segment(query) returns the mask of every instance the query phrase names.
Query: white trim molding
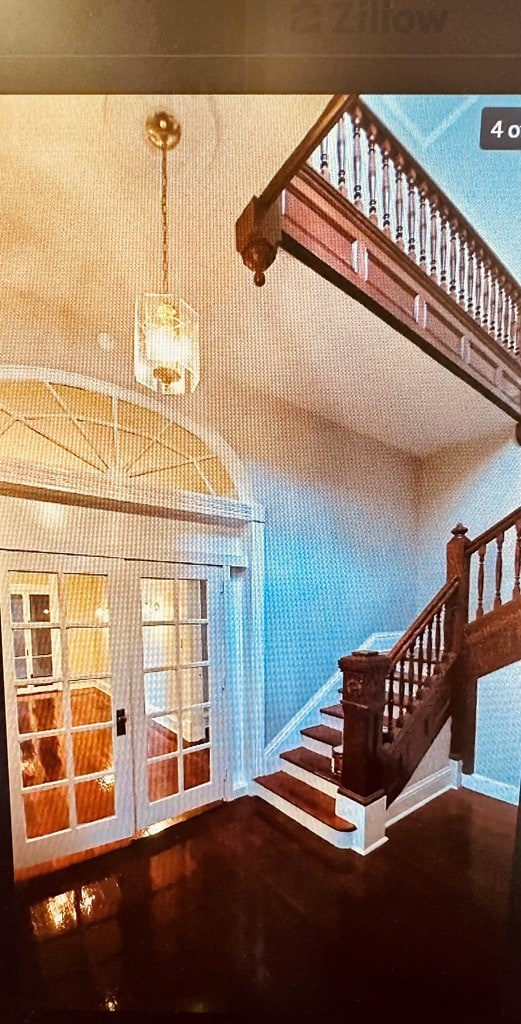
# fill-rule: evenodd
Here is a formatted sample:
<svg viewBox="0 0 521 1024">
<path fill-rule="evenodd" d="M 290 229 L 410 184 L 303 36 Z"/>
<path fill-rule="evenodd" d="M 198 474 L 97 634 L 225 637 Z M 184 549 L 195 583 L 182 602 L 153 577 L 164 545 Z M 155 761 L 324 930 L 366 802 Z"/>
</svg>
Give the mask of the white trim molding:
<svg viewBox="0 0 521 1024">
<path fill-rule="evenodd" d="M 431 800 L 450 789 L 455 788 L 453 766 L 449 764 L 426 777 L 406 787 L 393 802 L 387 810 L 386 826 L 388 827 L 423 806 Z"/>
<path fill-rule="evenodd" d="M 483 776 L 478 773 L 470 775 L 463 775 L 461 782 L 462 787 L 489 797 L 506 802 L 513 805 L 517 805 L 519 800 L 519 785 L 508 784 Z"/>
</svg>

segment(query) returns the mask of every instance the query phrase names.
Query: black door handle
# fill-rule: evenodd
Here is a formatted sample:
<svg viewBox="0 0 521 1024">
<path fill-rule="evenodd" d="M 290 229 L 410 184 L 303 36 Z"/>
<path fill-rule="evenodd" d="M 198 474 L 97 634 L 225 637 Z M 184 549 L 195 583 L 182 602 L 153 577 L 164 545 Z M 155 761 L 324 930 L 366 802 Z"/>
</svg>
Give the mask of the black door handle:
<svg viewBox="0 0 521 1024">
<path fill-rule="evenodd" d="M 126 709 L 122 708 L 116 710 L 116 732 L 117 736 L 122 736 L 126 735 L 126 731 L 127 719 Z"/>
</svg>

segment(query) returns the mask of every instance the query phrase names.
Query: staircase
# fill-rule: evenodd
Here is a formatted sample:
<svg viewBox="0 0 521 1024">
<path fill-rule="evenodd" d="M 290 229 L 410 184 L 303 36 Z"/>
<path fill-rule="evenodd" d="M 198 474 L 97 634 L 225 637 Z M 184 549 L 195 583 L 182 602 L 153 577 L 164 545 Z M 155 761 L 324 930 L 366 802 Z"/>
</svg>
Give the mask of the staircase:
<svg viewBox="0 0 521 1024">
<path fill-rule="evenodd" d="M 354 824 L 338 816 L 335 809 L 339 780 L 333 769 L 333 751 L 342 744 L 343 732 L 343 711 L 340 703 L 321 709 L 321 724 L 301 730 L 302 745 L 280 755 L 281 767 L 278 771 L 255 779 L 251 791 L 262 798 L 311 831 L 325 839 L 337 848 L 345 849 L 351 847 L 351 833 L 357 828 Z"/>
<path fill-rule="evenodd" d="M 521 507 L 472 541 L 466 537 L 467 529 L 458 523 L 447 546 L 447 581 L 387 655 L 361 650 L 339 660 L 343 675 L 342 702 L 320 709 L 321 723 L 301 729 L 301 745 L 280 754 L 280 770 L 256 778 L 250 791 L 339 849 L 353 848 L 364 854 L 385 840 L 385 823 L 389 806 L 400 796 L 447 721 L 451 718 L 451 759 L 461 763 L 464 774 L 473 772 L 477 683 L 479 676 L 521 659 Z M 505 593 L 508 567 L 513 569 L 513 588 Z M 365 834 L 372 813 L 369 843 L 355 834 L 360 830 Z M 470 599 L 476 604 L 469 616 Z M 491 555 L 495 566 L 490 574 Z"/>
</svg>

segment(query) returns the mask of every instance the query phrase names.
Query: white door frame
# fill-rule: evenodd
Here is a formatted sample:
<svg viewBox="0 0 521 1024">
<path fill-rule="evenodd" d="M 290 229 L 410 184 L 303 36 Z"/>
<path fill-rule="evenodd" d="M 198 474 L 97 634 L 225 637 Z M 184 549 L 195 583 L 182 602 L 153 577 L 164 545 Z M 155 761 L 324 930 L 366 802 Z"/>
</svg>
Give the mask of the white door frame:
<svg viewBox="0 0 521 1024">
<path fill-rule="evenodd" d="M 216 529 L 224 521 L 208 519 L 209 533 L 205 541 L 203 523 L 195 524 L 198 532 L 185 536 L 172 559 L 172 534 L 168 520 L 150 516 L 146 532 L 131 525 L 141 517 L 115 511 L 104 513 L 101 509 L 85 506 L 79 493 L 73 506 L 52 504 L 61 514 L 51 517 L 47 514 L 48 502 L 17 495 L 0 495 L 0 549 L 29 567 L 29 558 L 48 567 L 69 556 L 66 552 L 82 552 L 74 555 L 78 565 L 98 562 L 112 566 L 116 560 L 142 561 L 145 547 L 153 550 L 157 566 L 165 563 L 220 566 L 223 574 L 226 629 L 228 696 L 228 712 L 224 722 L 227 733 L 227 760 L 224 799 L 231 800 L 248 792 L 251 778 L 263 771 L 264 747 L 264 668 L 263 645 L 264 524 L 259 512 L 254 520 L 236 522 L 229 508 L 222 508 L 228 524 L 219 538 Z M 102 514 L 110 517 L 107 529 L 100 533 L 98 519 Z M 7 640 L 3 621 L 5 651 L 9 652 L 11 639 L 7 622 Z M 175 529 L 176 513 L 172 511 L 170 518 Z M 229 535 L 230 527 L 240 532 Z M 238 537 L 231 544 L 230 535 Z M 48 859 L 54 858 L 55 852 L 51 851 Z M 27 551 L 28 541 L 33 551 Z"/>
</svg>

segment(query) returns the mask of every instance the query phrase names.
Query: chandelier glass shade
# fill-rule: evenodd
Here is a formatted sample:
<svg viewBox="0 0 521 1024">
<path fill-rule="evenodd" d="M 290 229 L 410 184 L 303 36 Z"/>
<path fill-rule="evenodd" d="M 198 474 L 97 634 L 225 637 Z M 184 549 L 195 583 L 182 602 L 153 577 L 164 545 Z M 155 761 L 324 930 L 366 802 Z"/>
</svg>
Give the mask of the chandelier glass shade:
<svg viewBox="0 0 521 1024">
<path fill-rule="evenodd" d="M 144 294 L 138 297 L 135 308 L 135 374 L 138 382 L 163 395 L 192 393 L 199 382 L 199 318 L 197 313 L 181 299 L 174 295 L 161 293 L 157 294 Z"/>
<path fill-rule="evenodd" d="M 193 392 L 199 381 L 200 371 L 199 348 L 199 318 L 197 313 L 180 297 L 169 292 L 168 279 L 167 169 L 167 150 L 174 148 L 180 137 L 180 126 L 170 115 L 160 112 L 147 119 L 147 134 L 149 141 L 161 151 L 161 192 L 163 289 L 161 293 L 146 293 L 138 296 L 135 305 L 134 366 L 136 380 L 159 394 L 168 395 L 181 395 Z"/>
</svg>

